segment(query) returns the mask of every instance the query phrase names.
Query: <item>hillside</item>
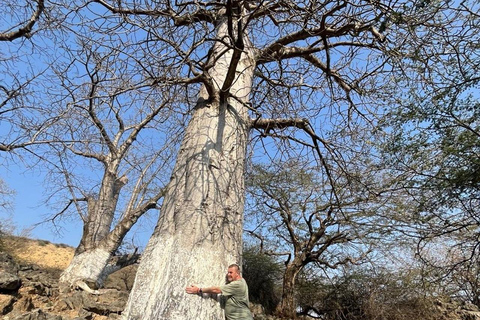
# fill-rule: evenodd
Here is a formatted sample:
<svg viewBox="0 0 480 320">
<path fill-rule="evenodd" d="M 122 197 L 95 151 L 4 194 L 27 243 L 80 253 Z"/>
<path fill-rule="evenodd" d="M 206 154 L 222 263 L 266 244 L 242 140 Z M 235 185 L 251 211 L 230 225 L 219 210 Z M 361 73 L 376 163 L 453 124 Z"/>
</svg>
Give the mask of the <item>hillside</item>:
<svg viewBox="0 0 480 320">
<path fill-rule="evenodd" d="M 10 254 L 18 263 L 33 264 L 42 268 L 56 270 L 62 270 L 68 266 L 74 254 L 74 248 L 63 244 L 55 244 L 42 240 L 37 240 L 21 237 L 14 237 L 9 236 L 5 237 L 2 237 L 0 244 L 0 250 Z"/>
<path fill-rule="evenodd" d="M 59 296 L 58 287 L 58 278 L 63 269 L 67 267 L 74 254 L 74 248 L 60 244 L 55 244 L 40 240 L 36 240 L 20 237 L 5 236 L 0 238 L 0 320 L 96 320 L 117 319 L 122 311 L 128 297 L 128 290 L 133 283 L 135 272 L 135 266 L 131 266 L 116 272 L 108 278 L 105 285 L 106 293 L 100 296 L 94 296 L 81 291 L 75 291 L 67 295 Z"/>
</svg>

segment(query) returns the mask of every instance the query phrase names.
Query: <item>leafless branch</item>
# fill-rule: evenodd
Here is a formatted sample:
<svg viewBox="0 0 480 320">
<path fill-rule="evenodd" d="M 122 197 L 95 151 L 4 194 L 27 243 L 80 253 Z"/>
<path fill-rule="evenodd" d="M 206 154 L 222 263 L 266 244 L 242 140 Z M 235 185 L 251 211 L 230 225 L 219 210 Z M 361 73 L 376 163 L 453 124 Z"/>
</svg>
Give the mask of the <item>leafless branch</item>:
<svg viewBox="0 0 480 320">
<path fill-rule="evenodd" d="M 29 20 L 25 24 L 25 25 L 21 27 L 14 31 L 6 32 L 0 32 L 0 41 L 12 41 L 19 38 L 24 37 L 28 38 L 31 37 L 31 33 L 35 24 L 37 23 L 45 8 L 44 0 L 36 0 L 37 4 L 36 10 L 32 14 Z"/>
</svg>

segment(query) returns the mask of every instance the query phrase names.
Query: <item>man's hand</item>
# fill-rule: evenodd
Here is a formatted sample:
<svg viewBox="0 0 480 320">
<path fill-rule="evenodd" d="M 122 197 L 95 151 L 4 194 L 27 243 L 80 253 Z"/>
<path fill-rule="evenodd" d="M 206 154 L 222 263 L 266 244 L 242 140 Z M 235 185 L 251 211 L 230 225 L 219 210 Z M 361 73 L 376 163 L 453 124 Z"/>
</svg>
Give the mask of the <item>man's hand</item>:
<svg viewBox="0 0 480 320">
<path fill-rule="evenodd" d="M 189 294 L 198 294 L 200 289 L 199 287 L 192 285 L 190 287 L 186 287 L 186 292 Z"/>
</svg>

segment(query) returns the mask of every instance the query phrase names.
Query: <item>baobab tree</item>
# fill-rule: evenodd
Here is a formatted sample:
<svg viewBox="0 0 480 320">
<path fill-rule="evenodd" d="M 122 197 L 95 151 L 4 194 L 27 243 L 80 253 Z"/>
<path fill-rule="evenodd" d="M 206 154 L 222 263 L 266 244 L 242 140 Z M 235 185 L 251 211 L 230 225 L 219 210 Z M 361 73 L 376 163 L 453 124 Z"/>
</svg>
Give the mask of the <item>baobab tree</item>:
<svg viewBox="0 0 480 320">
<path fill-rule="evenodd" d="M 53 143 L 48 144 L 43 155 L 50 160 L 47 165 L 51 179 L 56 180 L 49 185 L 56 186 L 51 192 L 55 194 L 59 208 L 49 220 L 55 224 L 67 214 L 76 214 L 83 223 L 82 237 L 72 260 L 60 277 L 60 289 L 64 291 L 78 287 L 87 290 L 100 288 L 109 274 L 137 260 L 139 256 L 138 252 L 122 257 L 113 257 L 130 229 L 145 213 L 157 209 L 164 193 L 164 187 L 168 178 L 169 149 L 175 145 L 178 130 L 170 127 L 162 127 L 161 123 L 167 118 L 174 124 L 171 112 L 175 91 L 169 86 L 168 90 L 159 85 L 149 92 L 149 97 L 137 102 L 136 97 L 148 83 L 142 78 L 137 81 L 130 79 L 131 70 L 125 66 L 130 60 L 121 58 L 129 49 L 118 50 L 114 49 L 101 55 L 95 54 L 99 47 L 83 44 L 76 53 L 76 58 L 59 70 L 58 75 L 61 84 L 64 88 L 51 95 L 53 112 L 57 115 L 57 121 L 50 126 L 46 134 Z M 67 75 L 73 74 L 73 68 L 83 81 L 71 82 Z M 91 177 L 84 168 L 91 168 L 92 172 L 98 172 L 98 177 Z M 164 145 L 160 141 L 168 136 L 168 143 Z M 169 131 L 163 134 L 161 128 Z M 64 97 L 64 92 L 72 92 Z"/>
<path fill-rule="evenodd" d="M 249 132 L 257 128 L 265 135 L 276 136 L 288 128 L 298 129 L 305 145 L 312 148 L 321 162 L 329 144 L 315 133 L 315 128 L 309 119 L 328 111 L 348 120 L 358 119 L 358 93 L 366 94 L 375 87 L 373 75 L 380 77 L 386 62 L 382 58 L 382 47 L 386 37 L 377 29 L 385 17 L 393 16 L 393 9 L 382 3 L 361 2 L 357 3 L 330 1 L 321 3 L 313 1 L 297 3 L 292 1 L 270 2 L 239 1 L 174 3 L 168 2 L 142 3 L 112 2 L 100 0 L 95 2 L 114 13 L 133 18 L 147 17 L 149 30 L 156 41 L 170 44 L 182 66 L 183 77 L 159 76 L 157 81 L 200 85 L 197 101 L 191 115 L 164 198 L 158 223 L 142 258 L 134 285 L 123 318 L 131 319 L 220 319 L 222 312 L 214 300 L 184 295 L 184 288 L 193 283 L 201 286 L 220 282 L 228 264 L 239 261 L 241 255 L 244 195 L 244 173 Z M 323 105 L 327 100 L 331 103 L 327 108 Z"/>
<path fill-rule="evenodd" d="M 281 156 L 310 156 L 324 167 L 326 176 L 334 184 L 335 178 L 330 170 L 330 162 L 343 158 L 328 136 L 348 131 L 357 132 L 369 119 L 368 115 L 372 112 L 393 67 L 390 58 L 395 55 L 394 49 L 404 38 L 401 28 L 428 21 L 435 12 L 433 5 L 425 7 L 426 3 L 367 1 L 223 1 L 213 2 L 191 1 L 125 1 L 93 0 L 85 2 L 50 3 L 61 16 L 58 28 L 76 38 L 76 44 L 86 48 L 93 47 L 91 61 L 103 62 L 111 51 L 120 53 L 117 58 L 129 62 L 118 68 L 109 68 L 109 73 L 120 70 L 130 74 L 125 84 L 142 83 L 131 100 L 141 104 L 159 87 L 166 89 L 167 101 L 159 94 L 158 103 L 178 112 L 189 120 L 168 183 L 164 188 L 160 218 L 143 256 L 124 315 L 124 319 L 220 319 L 222 312 L 214 300 L 185 295 L 184 288 L 193 283 L 201 285 L 221 282 L 227 266 L 241 258 L 244 196 L 244 177 L 250 134 L 254 129 L 263 137 L 276 138 L 298 148 L 282 149 Z M 77 85 L 77 73 L 64 74 L 62 85 L 66 92 L 53 101 L 60 102 L 67 96 L 73 110 L 85 110 L 104 141 L 110 141 L 95 118 L 94 105 L 99 102 L 108 107 L 97 115 L 109 115 L 121 124 L 116 116 L 127 109 L 116 93 L 123 93 L 122 86 L 117 86 L 109 95 L 97 94 L 98 68 L 89 66 L 85 75 L 92 81 L 76 90 L 68 90 L 69 85 Z M 55 47 L 70 53 L 61 66 L 54 69 L 57 73 L 76 65 L 77 55 L 68 50 L 73 43 Z M 101 158 L 95 153 L 94 158 L 103 163 L 105 153 L 112 157 L 127 137 L 122 135 L 118 145 L 108 143 Z M 109 180 L 114 188 L 116 183 L 123 184 L 123 173 L 116 170 Z M 83 152 L 65 143 L 67 149 L 78 154 Z M 52 65 L 59 63 L 56 55 Z M 113 78 L 99 78 L 108 82 Z"/>
<path fill-rule="evenodd" d="M 128 51 L 137 49 L 125 46 L 118 50 L 111 39 L 102 38 L 103 34 L 99 32 L 98 38 L 86 36 L 79 29 L 73 32 L 74 43 L 53 36 L 49 41 L 67 49 L 43 55 L 36 50 L 35 40 L 43 40 L 48 28 L 41 24 L 44 29 L 35 34 L 32 43 L 12 32 L 10 50 L 16 52 L 1 64 L 6 82 L 0 86 L 0 119 L 4 136 L 0 142 L 0 151 L 23 150 L 26 165 L 47 173 L 47 186 L 44 191 L 48 194 L 47 202 L 53 209 L 53 214 L 45 215 L 45 219 L 59 229 L 62 220 L 76 217 L 83 224 L 83 233 L 72 260 L 60 278 L 60 287 L 62 291 L 79 286 L 87 290 L 99 288 L 110 273 L 138 258 L 138 253 L 119 258 L 111 259 L 121 245 L 125 236 L 142 215 L 157 208 L 163 194 L 163 186 L 168 179 L 170 156 L 169 148 L 174 148 L 182 124 L 173 120 L 170 112 L 176 104 L 171 99 L 176 90 L 170 86 L 155 85 L 144 99 L 137 99 L 144 89 L 152 87 L 152 81 L 147 78 L 131 79 L 135 73 L 134 54 Z M 42 13 L 45 9 L 42 0 L 37 13 L 30 20 L 41 23 L 46 20 Z M 23 37 L 34 36 L 25 31 L 30 28 L 22 27 Z M 160 141 L 168 136 L 168 145 L 162 146 Z M 172 127 L 160 126 L 167 118 Z M 105 46 L 100 49 L 96 41 Z"/>
</svg>

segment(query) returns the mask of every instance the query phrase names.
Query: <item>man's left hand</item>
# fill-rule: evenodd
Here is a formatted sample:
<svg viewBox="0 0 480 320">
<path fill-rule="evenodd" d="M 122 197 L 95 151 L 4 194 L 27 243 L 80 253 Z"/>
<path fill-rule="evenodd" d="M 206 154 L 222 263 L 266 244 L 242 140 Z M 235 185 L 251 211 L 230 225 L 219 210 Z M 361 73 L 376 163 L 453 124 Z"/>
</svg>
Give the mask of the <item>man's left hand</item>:
<svg viewBox="0 0 480 320">
<path fill-rule="evenodd" d="M 195 294 L 199 293 L 200 288 L 196 286 L 192 285 L 188 287 L 186 287 L 186 292 L 189 294 Z"/>
</svg>

